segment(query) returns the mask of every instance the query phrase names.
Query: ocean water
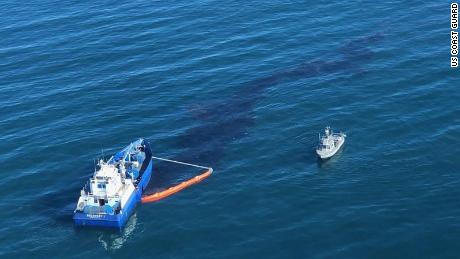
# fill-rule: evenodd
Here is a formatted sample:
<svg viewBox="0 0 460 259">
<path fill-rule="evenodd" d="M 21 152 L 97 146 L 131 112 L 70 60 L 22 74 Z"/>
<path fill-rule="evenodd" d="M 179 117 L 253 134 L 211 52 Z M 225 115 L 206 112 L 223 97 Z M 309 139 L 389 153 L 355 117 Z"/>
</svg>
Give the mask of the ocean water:
<svg viewBox="0 0 460 259">
<path fill-rule="evenodd" d="M 458 170 L 460 149 L 460 109 L 459 70 L 450 68 L 450 3 L 446 1 L 220 1 L 68 1 L 36 0 L 23 2 L 4 0 L 0 2 L 0 258 L 52 257 L 87 258 L 410 258 L 458 258 L 460 237 L 460 175 Z M 214 167 L 215 173 L 203 182 L 158 203 L 139 205 L 123 232 L 74 228 L 71 217 L 81 187 L 94 170 L 94 159 L 109 155 L 139 137 L 149 138 L 155 155 Z M 344 149 L 330 161 L 318 162 L 314 151 L 318 134 L 327 124 L 348 134 Z M 165 163 L 156 163 L 150 191 L 167 187 L 199 172 Z"/>
</svg>

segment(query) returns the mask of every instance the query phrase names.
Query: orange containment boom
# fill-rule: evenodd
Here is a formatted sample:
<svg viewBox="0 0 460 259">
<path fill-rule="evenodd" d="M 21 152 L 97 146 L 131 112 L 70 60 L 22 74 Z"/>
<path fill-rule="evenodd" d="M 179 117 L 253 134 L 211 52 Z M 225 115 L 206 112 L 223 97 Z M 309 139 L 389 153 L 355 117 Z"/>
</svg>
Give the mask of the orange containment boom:
<svg viewBox="0 0 460 259">
<path fill-rule="evenodd" d="M 207 168 L 209 169 L 205 172 L 188 180 L 181 183 L 175 186 L 169 188 L 163 191 L 155 193 L 150 195 L 144 196 L 141 198 L 142 203 L 148 203 L 155 202 L 170 196 L 190 186 L 200 182 L 211 175 L 213 171 L 213 169 L 211 168 Z"/>
</svg>

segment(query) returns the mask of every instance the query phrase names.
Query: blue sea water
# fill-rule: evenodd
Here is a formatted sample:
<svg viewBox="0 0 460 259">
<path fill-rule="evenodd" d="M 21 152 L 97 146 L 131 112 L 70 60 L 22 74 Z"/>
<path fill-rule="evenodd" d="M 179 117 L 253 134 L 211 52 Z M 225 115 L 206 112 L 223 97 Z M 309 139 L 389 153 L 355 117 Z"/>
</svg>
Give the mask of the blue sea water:
<svg viewBox="0 0 460 259">
<path fill-rule="evenodd" d="M 460 109 L 459 70 L 450 68 L 450 3 L 446 1 L 217 1 L 68 1 L 36 0 L 23 2 L 4 0 L 0 2 L 0 257 L 145 258 L 458 258 L 460 235 L 460 179 L 457 156 L 460 152 Z M 93 171 L 94 159 L 112 153 L 139 137 L 149 138 L 155 155 L 212 166 L 216 172 L 203 182 L 160 202 L 138 206 L 123 232 L 74 228 L 71 219 L 80 188 Z M 323 163 L 318 161 L 314 151 L 318 134 L 327 124 L 348 134 L 346 146 L 335 158 Z M 197 172 L 164 163 L 156 163 L 151 192 L 176 183 Z"/>
</svg>

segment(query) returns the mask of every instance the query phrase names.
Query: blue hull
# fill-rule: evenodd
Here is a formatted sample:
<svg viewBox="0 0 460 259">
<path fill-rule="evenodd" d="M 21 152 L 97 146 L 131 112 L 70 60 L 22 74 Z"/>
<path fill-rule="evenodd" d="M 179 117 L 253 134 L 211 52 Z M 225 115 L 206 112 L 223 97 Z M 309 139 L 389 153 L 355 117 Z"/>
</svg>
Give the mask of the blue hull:
<svg viewBox="0 0 460 259">
<path fill-rule="evenodd" d="M 150 159 L 149 163 L 144 172 L 135 190 L 131 195 L 124 207 L 121 213 L 113 215 L 105 214 L 87 214 L 82 212 L 78 212 L 74 213 L 73 219 L 76 226 L 83 226 L 102 227 L 115 228 L 122 229 L 127 222 L 129 218 L 133 213 L 137 203 L 141 201 L 141 198 L 144 191 L 146 189 L 151 177 L 152 171 L 152 160 Z"/>
<path fill-rule="evenodd" d="M 142 195 L 147 187 L 151 178 L 152 172 L 152 167 L 153 167 L 152 163 L 153 163 L 151 158 L 150 157 L 150 161 L 137 186 L 136 192 L 137 196 L 137 202 L 140 202 L 142 197 Z"/>
</svg>

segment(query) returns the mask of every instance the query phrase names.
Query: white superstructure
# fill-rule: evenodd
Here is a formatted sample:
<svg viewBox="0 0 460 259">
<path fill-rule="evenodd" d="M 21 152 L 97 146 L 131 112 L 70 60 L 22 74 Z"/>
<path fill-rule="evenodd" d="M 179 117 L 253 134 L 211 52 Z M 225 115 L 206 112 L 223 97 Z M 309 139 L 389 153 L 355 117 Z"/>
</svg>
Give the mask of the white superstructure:
<svg viewBox="0 0 460 259">
<path fill-rule="evenodd" d="M 105 213 L 111 214 L 119 212 L 125 205 L 129 198 L 134 193 L 135 187 L 132 178 L 127 178 L 123 171 L 124 167 L 117 168 L 116 164 L 104 162 L 102 159 L 98 162 L 99 169 L 95 171 L 94 175 L 89 181 L 89 189 L 82 189 L 77 205 L 77 210 L 86 210 L 86 213 L 90 214 Z"/>
</svg>

